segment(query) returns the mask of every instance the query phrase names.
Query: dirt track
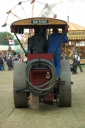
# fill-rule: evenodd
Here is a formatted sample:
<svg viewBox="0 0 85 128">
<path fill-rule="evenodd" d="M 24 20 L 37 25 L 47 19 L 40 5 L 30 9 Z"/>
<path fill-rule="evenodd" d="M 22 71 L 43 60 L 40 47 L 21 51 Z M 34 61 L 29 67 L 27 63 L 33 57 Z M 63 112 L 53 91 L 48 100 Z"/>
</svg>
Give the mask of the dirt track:
<svg viewBox="0 0 85 128">
<path fill-rule="evenodd" d="M 70 107 L 59 108 L 58 106 L 54 105 L 55 106 L 50 105 L 40 104 L 40 109 L 38 110 L 31 110 L 30 106 L 27 108 L 21 109 L 17 109 L 14 107 L 13 98 L 13 71 L 5 71 L 1 72 L 0 70 L 0 128 L 38 128 L 85 128 L 85 69 L 84 67 L 83 70 L 84 72 L 81 73 L 78 68 L 78 74 L 73 74 L 72 73 L 71 78 L 74 83 L 72 86 L 72 107 L 68 108 Z"/>
</svg>

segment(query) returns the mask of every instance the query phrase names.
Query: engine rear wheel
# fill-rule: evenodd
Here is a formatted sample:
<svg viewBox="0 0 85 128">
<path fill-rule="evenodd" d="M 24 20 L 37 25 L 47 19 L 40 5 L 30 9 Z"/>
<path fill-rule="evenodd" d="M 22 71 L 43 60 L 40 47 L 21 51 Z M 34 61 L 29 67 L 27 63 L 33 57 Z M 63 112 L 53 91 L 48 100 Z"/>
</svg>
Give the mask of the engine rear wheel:
<svg viewBox="0 0 85 128">
<path fill-rule="evenodd" d="M 13 88 L 14 99 L 14 103 L 16 108 L 20 108 L 27 107 L 27 98 L 28 94 L 24 92 L 20 92 L 16 93 L 14 90 L 17 89 L 26 89 L 26 84 L 27 84 L 25 79 L 24 72 L 24 71 L 26 64 L 19 61 L 15 61 L 17 62 L 14 62 L 14 66 L 13 79 Z"/>
<path fill-rule="evenodd" d="M 59 101 L 59 107 L 71 107 L 71 77 L 70 64 L 69 60 L 61 60 L 61 76 L 60 77 L 62 81 L 66 81 L 65 82 L 64 84 L 59 84 L 59 96 L 60 94 Z"/>
<path fill-rule="evenodd" d="M 27 107 L 27 102 L 28 104 L 27 97 L 27 93 L 18 93 L 14 92 L 14 103 L 16 108 L 23 108 Z"/>
</svg>

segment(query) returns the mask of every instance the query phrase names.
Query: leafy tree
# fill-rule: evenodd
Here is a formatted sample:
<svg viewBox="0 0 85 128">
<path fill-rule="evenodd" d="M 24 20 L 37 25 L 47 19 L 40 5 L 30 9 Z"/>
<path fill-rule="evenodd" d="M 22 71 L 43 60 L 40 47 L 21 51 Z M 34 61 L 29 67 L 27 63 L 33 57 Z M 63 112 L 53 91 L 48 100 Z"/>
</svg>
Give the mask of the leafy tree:
<svg viewBox="0 0 85 128">
<path fill-rule="evenodd" d="M 15 45 L 19 45 L 19 43 L 17 39 L 14 40 L 15 44 Z"/>
<path fill-rule="evenodd" d="M 7 40 L 5 41 L 6 38 L 12 36 L 12 34 L 8 32 L 0 32 L 0 38 L 1 36 L 0 40 L 0 44 L 5 45 L 9 45 L 9 40 Z M 14 40 L 14 37 L 11 37 L 10 40 Z"/>
<path fill-rule="evenodd" d="M 18 42 L 17 39 L 14 38 L 14 36 L 12 36 L 12 34 L 8 32 L 0 32 L 0 45 L 9 45 L 9 40 L 14 40 L 15 43 L 15 45 L 18 45 L 19 44 Z M 8 36 L 9 40 L 6 40 Z M 12 37 L 11 37 L 12 36 Z M 9 37 L 10 37 L 10 38 Z"/>
</svg>

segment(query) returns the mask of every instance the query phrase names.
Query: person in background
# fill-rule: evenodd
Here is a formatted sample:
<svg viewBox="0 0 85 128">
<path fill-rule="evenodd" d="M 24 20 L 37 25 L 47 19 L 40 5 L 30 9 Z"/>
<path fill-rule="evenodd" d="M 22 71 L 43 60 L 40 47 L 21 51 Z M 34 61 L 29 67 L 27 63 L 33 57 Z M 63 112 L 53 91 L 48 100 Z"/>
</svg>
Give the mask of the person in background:
<svg viewBox="0 0 85 128">
<path fill-rule="evenodd" d="M 21 61 L 24 62 L 24 56 L 21 56 Z"/>
<path fill-rule="evenodd" d="M 75 51 L 74 52 L 76 58 L 76 54 L 77 55 L 79 51 L 77 47 L 75 47 Z"/>
<path fill-rule="evenodd" d="M 8 69 L 8 71 L 12 70 L 12 60 L 10 56 L 7 61 Z"/>
<path fill-rule="evenodd" d="M 17 53 L 17 56 L 20 60 L 20 55 L 21 54 Z"/>
<path fill-rule="evenodd" d="M 81 73 L 82 71 L 83 73 L 82 68 L 80 64 L 80 55 L 78 51 L 77 58 L 77 65 L 79 66 Z"/>
<path fill-rule="evenodd" d="M 74 55 L 75 51 L 75 46 L 74 46 L 72 51 Z"/>
<path fill-rule="evenodd" d="M 6 56 L 4 53 L 3 58 L 5 62 L 7 61 Z"/>
<path fill-rule="evenodd" d="M 68 54 L 64 54 L 64 58 L 62 59 L 66 60 L 70 58 L 66 55 Z"/>
<path fill-rule="evenodd" d="M 5 70 L 4 66 L 4 62 L 1 56 L 0 58 L 0 70 L 3 71 Z"/>
<path fill-rule="evenodd" d="M 50 41 L 51 43 L 51 53 L 53 53 L 54 54 L 56 50 L 56 52 L 56 54 L 53 59 L 53 63 L 52 61 L 53 64 L 56 68 L 58 76 L 59 81 L 60 79 L 60 74 L 61 64 L 60 66 L 61 55 L 62 51 L 61 50 L 62 42 L 67 43 L 68 41 L 68 39 L 67 34 L 65 34 L 61 42 L 61 44 L 60 41 L 61 39 L 63 34 L 62 33 L 58 33 L 58 29 L 56 28 L 53 29 L 53 34 L 51 34 L 48 38 L 47 44 L 48 46 L 48 53 L 50 53 Z M 59 48 L 58 46 L 58 45 L 60 42 Z M 58 47 L 57 52 L 56 49 L 57 47 Z"/>
<path fill-rule="evenodd" d="M 73 74 L 77 74 L 77 57 L 76 59 L 74 54 L 73 57 L 73 61 L 71 69 L 72 73 Z"/>
<path fill-rule="evenodd" d="M 14 69 L 13 63 L 14 64 L 11 56 L 10 60 L 11 58 L 12 62 L 11 68 Z"/>
<path fill-rule="evenodd" d="M 13 56 L 13 61 L 19 61 L 19 56 L 18 58 L 16 54 L 14 58 Z"/>
</svg>

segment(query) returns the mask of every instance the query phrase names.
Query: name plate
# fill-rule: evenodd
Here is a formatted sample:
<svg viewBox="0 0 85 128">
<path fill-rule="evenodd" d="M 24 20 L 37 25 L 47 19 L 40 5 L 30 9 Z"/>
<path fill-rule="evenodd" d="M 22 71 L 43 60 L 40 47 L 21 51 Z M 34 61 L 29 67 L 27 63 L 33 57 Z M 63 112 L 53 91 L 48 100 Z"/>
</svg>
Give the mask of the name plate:
<svg viewBox="0 0 85 128">
<path fill-rule="evenodd" d="M 31 24 L 48 24 L 49 22 L 49 20 L 31 20 Z"/>
</svg>

